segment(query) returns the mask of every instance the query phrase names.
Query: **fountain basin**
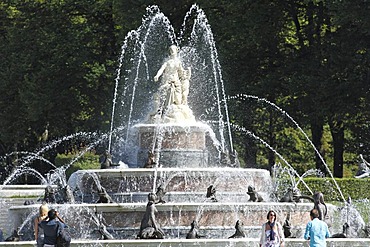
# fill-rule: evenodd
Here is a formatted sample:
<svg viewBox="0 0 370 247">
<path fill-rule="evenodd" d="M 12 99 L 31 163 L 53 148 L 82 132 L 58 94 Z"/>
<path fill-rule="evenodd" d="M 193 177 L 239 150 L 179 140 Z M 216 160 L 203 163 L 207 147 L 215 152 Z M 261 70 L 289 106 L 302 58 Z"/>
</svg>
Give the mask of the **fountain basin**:
<svg viewBox="0 0 370 247">
<path fill-rule="evenodd" d="M 173 239 L 151 240 L 72 240 L 71 247 L 147 247 L 152 246 L 169 247 L 184 247 L 188 246 L 209 247 L 259 247 L 259 238 L 241 238 L 239 239 Z M 326 242 L 328 247 L 361 247 L 370 246 L 370 239 L 362 239 L 353 238 L 349 239 L 327 239 Z M 285 247 L 295 247 L 300 246 L 305 247 L 309 247 L 308 241 L 301 238 L 295 239 L 286 239 L 285 243 Z M 2 242 L 0 246 L 27 247 L 32 247 L 36 246 L 36 241 L 21 241 L 19 242 Z"/>
<path fill-rule="evenodd" d="M 37 197 L 43 194 L 47 185 L 2 185 L 4 186 L 0 186 L 0 198 L 19 197 Z M 52 186 L 55 188 L 58 186 Z"/>
<path fill-rule="evenodd" d="M 97 195 L 98 183 L 107 190 L 108 194 L 117 195 L 124 193 L 128 193 L 128 197 L 134 202 L 142 201 L 142 197 L 139 193 L 144 193 L 155 192 L 157 187 L 161 185 L 164 190 L 173 193 L 182 193 L 183 198 L 197 198 L 199 194 L 203 193 L 205 198 L 208 186 L 213 185 L 219 193 L 228 193 L 239 194 L 244 201 L 250 197 L 246 194 L 248 185 L 254 186 L 261 195 L 265 201 L 271 201 L 272 182 L 268 171 L 263 169 L 248 169 L 225 167 L 210 167 L 208 168 L 152 168 L 118 169 L 107 169 L 91 170 L 85 171 L 81 170 L 74 173 L 70 178 L 68 182 L 72 190 L 78 189 L 85 199 L 84 202 L 93 202 L 88 200 Z M 172 198 L 170 193 L 167 198 L 170 202 Z"/>
<path fill-rule="evenodd" d="M 209 238 L 227 238 L 233 234 L 236 220 L 240 220 L 244 225 L 249 237 L 258 237 L 260 233 L 260 227 L 266 220 L 266 215 L 269 210 L 275 210 L 278 216 L 277 219 L 282 223 L 290 213 L 290 222 L 293 227 L 292 232 L 295 236 L 303 236 L 305 225 L 309 220 L 309 211 L 313 208 L 313 203 L 273 203 L 269 202 L 261 203 L 231 203 L 209 202 L 207 203 L 168 203 L 155 205 L 158 211 L 156 215 L 157 221 L 166 233 L 166 238 L 185 238 L 186 234 L 190 228 L 190 224 L 193 220 L 197 220 L 201 231 Z M 76 230 L 74 238 L 92 238 L 91 233 L 97 230 L 97 226 L 92 222 L 95 215 L 100 214 L 104 217 L 108 230 L 114 233 L 118 239 L 134 239 L 139 230 L 141 221 L 146 209 L 146 203 L 111 203 L 107 204 L 67 204 L 63 205 L 59 204 L 49 206 L 58 210 L 71 229 L 84 229 L 86 236 L 81 237 L 81 232 Z M 27 206 L 14 206 L 10 208 L 10 211 L 14 226 L 18 226 L 37 212 L 38 205 L 31 205 Z M 336 210 L 335 206 L 328 204 L 329 216 Z M 332 219 L 326 220 L 330 226 Z"/>
</svg>

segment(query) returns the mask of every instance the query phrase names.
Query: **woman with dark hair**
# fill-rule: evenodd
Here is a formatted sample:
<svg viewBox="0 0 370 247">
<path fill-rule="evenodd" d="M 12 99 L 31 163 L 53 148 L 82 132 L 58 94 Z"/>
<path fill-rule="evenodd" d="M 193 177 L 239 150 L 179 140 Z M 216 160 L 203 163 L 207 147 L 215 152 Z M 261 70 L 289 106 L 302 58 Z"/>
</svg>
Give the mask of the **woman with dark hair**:
<svg viewBox="0 0 370 247">
<path fill-rule="evenodd" d="M 54 209 L 52 209 L 48 211 L 48 217 L 44 220 L 39 223 L 39 227 L 43 229 L 44 231 L 44 247 L 55 247 L 57 242 L 58 228 L 61 229 L 65 227 L 64 221 L 60 218 L 58 212 Z"/>
<path fill-rule="evenodd" d="M 282 225 L 278 222 L 276 221 L 277 217 L 276 211 L 270 210 L 267 215 L 267 219 L 268 221 L 262 225 L 262 231 L 260 241 L 260 247 L 284 247 L 284 236 L 282 228 Z"/>
</svg>

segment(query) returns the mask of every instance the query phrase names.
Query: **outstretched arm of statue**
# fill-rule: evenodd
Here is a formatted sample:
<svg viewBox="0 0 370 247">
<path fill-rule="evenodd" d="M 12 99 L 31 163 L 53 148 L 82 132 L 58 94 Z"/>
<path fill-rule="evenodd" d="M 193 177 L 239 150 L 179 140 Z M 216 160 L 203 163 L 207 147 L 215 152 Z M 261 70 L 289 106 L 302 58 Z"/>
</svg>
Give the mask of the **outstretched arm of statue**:
<svg viewBox="0 0 370 247">
<path fill-rule="evenodd" d="M 167 65 L 167 63 L 164 63 L 158 71 L 154 78 L 155 83 L 156 82 L 158 81 L 160 76 L 162 75 Z"/>
</svg>

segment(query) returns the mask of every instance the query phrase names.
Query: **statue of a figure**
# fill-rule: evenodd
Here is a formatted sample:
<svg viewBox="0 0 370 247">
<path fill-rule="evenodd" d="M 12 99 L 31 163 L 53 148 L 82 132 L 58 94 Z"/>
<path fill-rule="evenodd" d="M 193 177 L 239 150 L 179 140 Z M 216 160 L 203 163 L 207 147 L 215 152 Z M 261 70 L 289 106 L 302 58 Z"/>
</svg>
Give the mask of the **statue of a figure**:
<svg viewBox="0 0 370 247">
<path fill-rule="evenodd" d="M 156 82 L 160 80 L 160 85 L 158 91 L 153 96 L 154 100 L 153 109 L 148 116 L 148 121 L 152 123 L 158 123 L 159 118 L 163 123 L 192 123 L 196 122 L 192 111 L 188 105 L 188 99 L 190 80 L 192 74 L 190 66 L 184 69 L 181 61 L 178 55 L 178 47 L 172 44 L 169 49 L 170 55 L 160 68 L 154 77 L 154 81 Z"/>
<path fill-rule="evenodd" d="M 54 190 L 52 186 L 48 185 L 45 189 L 44 197 L 43 201 L 47 202 L 48 203 L 56 203 L 55 191 Z"/>
<path fill-rule="evenodd" d="M 161 185 L 157 188 L 156 195 L 155 203 L 157 204 L 160 203 L 166 203 L 166 200 L 165 202 L 164 197 L 166 193 L 165 189 L 163 189 Z"/>
<path fill-rule="evenodd" d="M 283 225 L 283 230 L 285 238 L 288 238 L 292 236 L 291 228 L 290 217 L 290 213 L 289 211 Z"/>
<path fill-rule="evenodd" d="M 306 199 L 310 200 L 314 202 L 314 209 L 317 209 L 319 213 L 319 219 L 324 221 L 327 215 L 327 207 L 324 201 L 324 197 L 323 193 L 319 192 L 315 192 L 313 196 L 312 197 L 305 195 L 298 196 L 295 198 L 300 199 Z"/>
<path fill-rule="evenodd" d="M 155 206 L 156 196 L 154 193 L 149 193 L 148 198 L 148 202 L 146 207 L 146 211 L 143 218 L 141 222 L 140 230 L 138 235 L 137 238 L 144 239 L 163 239 L 164 237 L 164 233 L 163 231 L 158 224 L 155 218 L 155 213 L 157 213 L 157 210 Z"/>
<path fill-rule="evenodd" d="M 345 222 L 342 227 L 342 232 L 340 233 L 333 234 L 332 233 L 331 238 L 347 238 L 347 233 L 350 226 L 349 225 L 347 222 Z"/>
<path fill-rule="evenodd" d="M 169 105 L 173 104 L 180 105 L 182 100 L 182 81 L 184 74 L 184 70 L 181 62 L 177 55 L 178 53 L 178 49 L 176 45 L 171 45 L 169 49 L 170 55 L 169 59 L 165 62 L 158 71 L 154 78 L 154 81 L 157 82 L 162 75 L 162 81 L 158 92 L 160 101 L 159 106 L 162 107 L 162 110 L 166 109 Z"/>
<path fill-rule="evenodd" d="M 98 187 L 98 192 L 99 198 L 96 203 L 112 203 L 114 202 L 104 187 L 100 187 L 100 190 Z"/>
<path fill-rule="evenodd" d="M 102 240 L 110 240 L 114 239 L 113 235 L 107 230 L 107 224 L 102 214 L 102 212 L 97 212 L 95 213 L 96 217 L 92 217 L 92 219 L 98 228 L 95 230 L 93 231 L 99 233 L 101 241 Z"/>
<path fill-rule="evenodd" d="M 18 230 L 14 230 L 12 234 L 12 235 L 5 239 L 6 242 L 16 242 L 20 241 L 20 236 Z"/>
<path fill-rule="evenodd" d="M 362 230 L 364 233 L 366 238 L 369 238 L 370 236 L 370 226 L 369 225 L 365 225 L 362 229 Z"/>
<path fill-rule="evenodd" d="M 209 199 L 213 202 L 218 202 L 217 198 L 216 197 L 216 188 L 212 185 L 210 185 L 207 189 L 206 197 L 209 198 L 211 198 Z"/>
<path fill-rule="evenodd" d="M 300 190 L 298 188 L 294 187 L 292 188 L 288 188 L 288 190 L 284 196 L 280 199 L 280 202 L 293 202 L 297 203 L 301 202 L 301 197 L 300 199 L 301 194 Z"/>
<path fill-rule="evenodd" d="M 250 198 L 249 199 L 248 201 L 255 202 L 262 202 L 263 200 L 262 196 L 257 192 L 254 186 L 248 186 L 247 194 L 248 194 Z"/>
<path fill-rule="evenodd" d="M 369 177 L 370 175 L 370 164 L 364 159 L 362 155 L 360 155 L 360 157 L 362 161 L 363 162 L 359 163 L 357 172 L 356 173 L 355 178 L 362 178 Z"/>
<path fill-rule="evenodd" d="M 196 239 L 204 237 L 205 236 L 199 235 L 199 229 L 198 224 L 196 220 L 193 220 L 191 224 L 191 228 L 187 234 L 186 237 L 186 239 Z"/>
<path fill-rule="evenodd" d="M 156 164 L 155 160 L 155 156 L 154 154 L 150 149 L 148 152 L 148 156 L 147 160 L 144 165 L 143 167 L 146 168 L 154 168 Z"/>
<path fill-rule="evenodd" d="M 101 158 L 101 169 L 107 169 L 111 167 L 112 165 L 112 157 L 108 150 L 107 149 Z"/>
<path fill-rule="evenodd" d="M 183 71 L 182 89 L 182 96 L 181 103 L 182 105 L 186 105 L 188 104 L 187 100 L 189 92 L 190 79 L 191 75 L 191 69 L 189 66 L 187 69 Z"/>
<path fill-rule="evenodd" d="M 324 201 L 324 197 L 322 193 L 320 192 L 316 192 L 313 196 L 314 206 L 319 212 L 319 219 L 321 220 L 325 220 L 327 213 L 327 207 Z"/>
<path fill-rule="evenodd" d="M 231 236 L 228 238 L 242 238 L 246 237 L 246 235 L 243 229 L 243 223 L 238 220 L 237 221 L 235 225 L 235 229 L 236 229 L 235 233 Z"/>
<path fill-rule="evenodd" d="M 72 191 L 69 185 L 67 184 L 64 186 L 58 186 L 58 190 L 55 193 L 56 203 L 60 204 L 67 203 L 74 203 L 74 196 Z"/>
</svg>

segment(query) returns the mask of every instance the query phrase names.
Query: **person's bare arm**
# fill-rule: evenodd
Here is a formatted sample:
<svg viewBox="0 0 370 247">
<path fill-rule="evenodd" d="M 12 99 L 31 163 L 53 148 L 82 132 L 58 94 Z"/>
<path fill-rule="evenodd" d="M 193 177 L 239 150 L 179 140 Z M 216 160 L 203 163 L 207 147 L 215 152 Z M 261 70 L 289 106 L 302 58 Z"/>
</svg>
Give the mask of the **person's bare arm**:
<svg viewBox="0 0 370 247">
<path fill-rule="evenodd" d="M 56 216 L 60 222 L 65 223 L 63 219 L 59 216 L 59 212 L 56 212 Z"/>
<path fill-rule="evenodd" d="M 38 227 L 39 219 L 39 217 L 36 217 L 34 221 L 34 233 L 35 239 L 37 242 L 38 234 L 38 229 L 39 225 Z"/>
</svg>

